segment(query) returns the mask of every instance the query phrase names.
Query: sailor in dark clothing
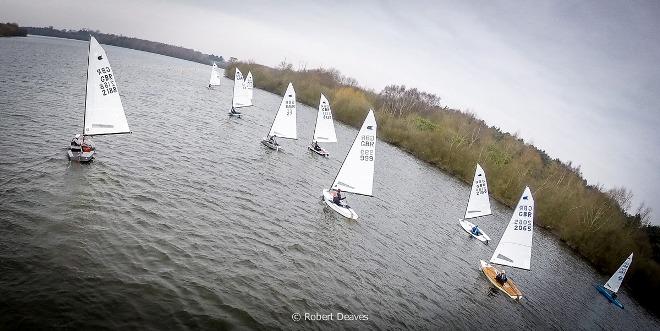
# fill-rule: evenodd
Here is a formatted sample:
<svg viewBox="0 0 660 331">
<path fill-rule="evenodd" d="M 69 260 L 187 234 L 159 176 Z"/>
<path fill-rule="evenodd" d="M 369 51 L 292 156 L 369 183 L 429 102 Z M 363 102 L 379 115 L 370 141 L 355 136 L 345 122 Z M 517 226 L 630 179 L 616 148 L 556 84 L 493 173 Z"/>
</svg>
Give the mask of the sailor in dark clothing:
<svg viewBox="0 0 660 331">
<path fill-rule="evenodd" d="M 314 147 L 313 145 L 314 150 L 319 151 L 323 150 L 321 148 L 315 140 L 314 142 Z"/>
<path fill-rule="evenodd" d="M 502 284 L 506 283 L 508 279 L 506 275 L 506 271 L 504 270 L 500 271 L 502 272 L 498 272 L 495 278 L 496 278 L 496 280 Z"/>
<path fill-rule="evenodd" d="M 275 139 L 275 138 L 274 134 L 273 136 L 269 136 L 269 137 L 268 141 L 275 146 L 278 146 L 278 144 Z"/>
<path fill-rule="evenodd" d="M 337 205 L 341 206 L 341 200 L 345 199 L 345 197 L 342 197 L 341 194 L 341 190 L 339 189 L 337 189 L 333 198 L 333 202 Z"/>
<path fill-rule="evenodd" d="M 478 236 L 482 234 L 481 233 L 477 225 L 476 225 L 472 228 L 471 232 L 474 236 Z"/>
</svg>

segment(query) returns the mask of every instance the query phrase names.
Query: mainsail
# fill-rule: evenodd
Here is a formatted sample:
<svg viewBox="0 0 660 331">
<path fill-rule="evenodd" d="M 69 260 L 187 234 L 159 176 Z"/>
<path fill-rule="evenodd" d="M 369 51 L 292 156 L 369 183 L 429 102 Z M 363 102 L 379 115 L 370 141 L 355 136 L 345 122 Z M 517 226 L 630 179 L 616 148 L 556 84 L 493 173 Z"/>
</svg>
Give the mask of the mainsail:
<svg viewBox="0 0 660 331">
<path fill-rule="evenodd" d="M 220 80 L 218 68 L 216 63 L 214 62 L 213 62 L 211 74 L 210 78 L 209 85 L 214 86 L 219 86 L 220 84 Z"/>
<path fill-rule="evenodd" d="M 247 95 L 247 91 L 243 76 L 240 70 L 236 66 L 235 73 L 234 86 L 233 90 L 232 107 L 237 108 L 250 106 L 252 105 L 251 100 L 248 99 Z"/>
<path fill-rule="evenodd" d="M 481 166 L 477 164 L 474 177 L 470 196 L 465 214 L 465 219 L 468 219 L 492 214 L 491 210 L 488 190 L 486 176 Z"/>
<path fill-rule="evenodd" d="M 90 36 L 85 108 L 84 127 L 84 135 L 90 136 L 95 135 L 130 133 L 130 131 L 122 104 L 114 74 L 111 68 L 105 52 L 95 38 Z"/>
<path fill-rule="evenodd" d="M 284 138 L 297 139 L 296 114 L 296 95 L 292 83 L 289 83 L 269 133 L 269 136 L 274 136 Z"/>
<path fill-rule="evenodd" d="M 337 142 L 337 140 L 334 125 L 330 106 L 328 101 L 325 96 L 321 93 L 315 129 L 313 136 L 313 141 L 330 143 L 333 142 Z"/>
<path fill-rule="evenodd" d="M 251 102 L 249 103 L 252 104 L 253 96 L 253 87 L 254 89 L 253 77 L 250 70 L 247 75 L 245 79 L 245 83 L 247 99 Z"/>
<path fill-rule="evenodd" d="M 625 276 L 627 271 L 632 263 L 633 254 L 631 253 L 630 255 L 612 276 L 607 282 L 604 287 L 616 293 L 619 289 Z"/>
<path fill-rule="evenodd" d="M 373 187 L 373 181 L 375 158 L 376 154 L 375 152 L 377 125 L 374 115 L 373 110 L 370 110 L 357 136 L 332 185 L 332 189 L 341 189 L 342 191 L 371 196 Z"/>
<path fill-rule="evenodd" d="M 534 201 L 529 187 L 526 187 L 514 211 L 510 221 L 493 255 L 490 260 L 490 262 L 529 270 L 531 263 L 532 237 L 533 231 L 533 223 Z"/>
</svg>

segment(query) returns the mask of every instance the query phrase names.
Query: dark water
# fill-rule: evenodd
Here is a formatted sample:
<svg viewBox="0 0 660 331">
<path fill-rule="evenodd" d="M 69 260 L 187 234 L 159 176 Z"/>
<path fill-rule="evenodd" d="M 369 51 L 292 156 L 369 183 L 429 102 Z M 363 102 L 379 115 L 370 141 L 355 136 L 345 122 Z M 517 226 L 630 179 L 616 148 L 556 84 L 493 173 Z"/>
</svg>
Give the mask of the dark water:
<svg viewBox="0 0 660 331">
<path fill-rule="evenodd" d="M 134 50 L 105 46 L 116 76 L 133 135 L 96 137 L 97 159 L 90 165 L 69 164 L 64 150 L 72 135 L 81 130 L 84 102 L 87 43 L 40 37 L 19 38 L 0 40 L 0 326 L 65 328 L 210 329 L 310 329 L 336 327 L 355 329 L 523 328 L 594 329 L 658 329 L 660 324 L 623 290 L 620 296 L 627 309 L 621 310 L 608 303 L 592 286 L 606 280 L 545 232 L 536 228 L 531 271 L 508 270 L 526 295 L 520 304 L 492 291 L 488 282 L 478 269 L 479 259 L 489 259 L 510 217 L 510 210 L 495 203 L 494 214 L 480 221 L 482 229 L 497 239 L 489 247 L 469 238 L 458 225 L 470 187 L 386 144 L 379 142 L 373 198 L 350 195 L 349 200 L 361 217 L 358 222 L 346 221 L 320 203 L 321 190 L 332 182 L 356 130 L 337 124 L 338 144 L 327 145 L 332 157 L 326 160 L 307 153 L 306 146 L 312 134 L 316 109 L 299 106 L 299 141 L 282 140 L 286 152 L 273 153 L 258 142 L 268 131 L 281 97 L 255 90 L 255 106 L 241 119 L 227 118 L 232 83 L 224 79 L 221 87 L 209 92 L 206 88 L 210 67 Z M 368 321 L 293 322 L 292 313 L 347 313 L 368 315 Z"/>
</svg>

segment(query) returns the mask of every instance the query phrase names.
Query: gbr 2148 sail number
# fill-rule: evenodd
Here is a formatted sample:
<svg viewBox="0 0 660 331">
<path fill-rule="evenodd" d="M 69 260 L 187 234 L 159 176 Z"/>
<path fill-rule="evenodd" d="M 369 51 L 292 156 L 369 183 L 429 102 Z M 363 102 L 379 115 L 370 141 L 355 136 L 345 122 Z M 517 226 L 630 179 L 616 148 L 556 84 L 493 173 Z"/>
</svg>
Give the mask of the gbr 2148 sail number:
<svg viewBox="0 0 660 331">
<path fill-rule="evenodd" d="M 100 89 L 104 97 L 105 96 L 112 93 L 116 93 L 117 89 L 115 83 L 110 67 L 102 67 L 104 68 L 97 69 L 97 73 L 100 77 L 101 84 L 99 84 Z"/>
</svg>

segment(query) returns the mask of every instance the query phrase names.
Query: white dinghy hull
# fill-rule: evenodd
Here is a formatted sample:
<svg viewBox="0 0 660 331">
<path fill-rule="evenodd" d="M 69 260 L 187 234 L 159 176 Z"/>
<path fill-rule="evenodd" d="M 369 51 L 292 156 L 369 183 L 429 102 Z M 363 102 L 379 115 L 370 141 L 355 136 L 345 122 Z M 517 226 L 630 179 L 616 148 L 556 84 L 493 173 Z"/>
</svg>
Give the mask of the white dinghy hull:
<svg viewBox="0 0 660 331">
<path fill-rule="evenodd" d="M 317 154 L 325 157 L 329 157 L 329 153 L 323 149 L 320 151 L 315 150 L 313 147 L 309 146 L 308 145 L 308 149 L 313 152 Z"/>
<path fill-rule="evenodd" d="M 346 205 L 340 206 L 334 203 L 332 194 L 330 193 L 328 189 L 323 189 L 323 199 L 326 204 L 332 209 L 341 215 L 347 218 L 352 219 L 358 219 L 358 215 L 354 211 L 353 209 Z"/>
<path fill-rule="evenodd" d="M 272 144 L 267 137 L 263 137 L 261 141 L 263 145 L 264 145 L 269 148 L 274 150 L 279 151 L 281 150 L 281 146 L 280 145 Z"/>
<path fill-rule="evenodd" d="M 485 243 L 487 243 L 490 241 L 490 237 L 484 233 L 480 228 L 479 230 L 481 231 L 481 235 L 477 236 L 473 235 L 471 231 L 475 224 L 465 220 L 460 220 L 459 218 L 459 222 L 462 228 L 467 232 L 473 237 Z"/>
<path fill-rule="evenodd" d="M 69 160 L 74 161 L 83 162 L 89 162 L 93 159 L 95 152 L 94 150 L 90 151 L 91 152 L 75 151 L 74 151 L 70 149 L 68 151 L 68 156 Z"/>
</svg>

